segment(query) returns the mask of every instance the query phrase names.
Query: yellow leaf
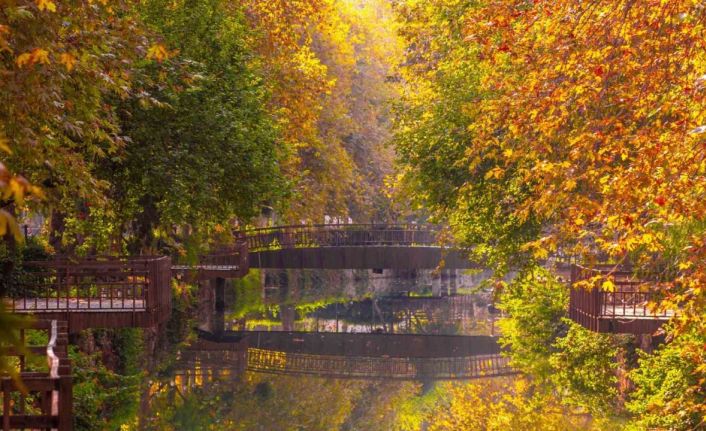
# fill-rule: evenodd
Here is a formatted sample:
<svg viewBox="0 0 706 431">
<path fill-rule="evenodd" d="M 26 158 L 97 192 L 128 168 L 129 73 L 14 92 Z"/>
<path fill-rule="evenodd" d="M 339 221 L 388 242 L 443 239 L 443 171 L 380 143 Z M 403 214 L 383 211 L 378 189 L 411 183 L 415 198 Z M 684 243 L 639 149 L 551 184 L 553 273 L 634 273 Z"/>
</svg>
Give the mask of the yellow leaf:
<svg viewBox="0 0 706 431">
<path fill-rule="evenodd" d="M 3 151 L 9 154 L 13 153 L 12 152 L 10 147 L 9 146 L 7 138 L 0 136 L 0 151 Z"/>
<path fill-rule="evenodd" d="M 581 226 L 585 224 L 584 220 L 580 217 L 578 217 L 574 220 L 574 224 L 577 226 Z"/>
<path fill-rule="evenodd" d="M 567 180 L 564 186 L 564 190 L 567 191 L 571 191 L 575 189 L 576 187 L 576 181 L 572 179 L 568 179 L 570 180 Z"/>
<path fill-rule="evenodd" d="M 615 285 L 611 280 L 607 280 L 603 282 L 601 287 L 602 289 L 603 290 L 609 292 L 614 292 L 615 290 Z"/>
<path fill-rule="evenodd" d="M 680 270 L 684 270 L 688 269 L 692 266 L 691 262 L 690 262 L 686 261 L 688 262 L 683 262 L 679 263 L 679 268 Z"/>
<path fill-rule="evenodd" d="M 15 62 L 19 67 L 30 66 L 36 64 L 36 63 L 49 64 L 48 51 L 41 48 L 37 48 L 32 51 L 21 54 L 16 58 Z"/>
<path fill-rule="evenodd" d="M 60 55 L 59 62 L 65 66 L 68 71 L 71 71 L 74 67 L 77 60 L 76 59 L 72 54 L 66 53 L 61 53 Z"/>
<path fill-rule="evenodd" d="M 56 4 L 51 0 L 36 0 L 37 8 L 41 11 L 47 10 L 51 12 L 56 12 Z"/>
<path fill-rule="evenodd" d="M 8 212 L 4 210 L 0 210 L 0 236 L 6 235 L 8 231 L 12 234 L 16 241 L 21 242 L 23 238 L 18 225 L 16 221 L 12 215 Z"/>
<path fill-rule="evenodd" d="M 29 63 L 31 57 L 31 53 L 23 53 L 18 56 L 15 61 L 18 66 L 21 67 Z"/>
<path fill-rule="evenodd" d="M 159 62 L 163 61 L 169 57 L 169 54 L 166 48 L 163 44 L 154 44 L 148 49 L 147 56 L 148 59 L 154 59 Z"/>
<path fill-rule="evenodd" d="M 500 167 L 495 167 L 487 172 L 484 177 L 487 180 L 493 178 L 498 179 L 502 178 L 502 177 L 504 173 L 503 169 L 499 168 Z"/>
</svg>

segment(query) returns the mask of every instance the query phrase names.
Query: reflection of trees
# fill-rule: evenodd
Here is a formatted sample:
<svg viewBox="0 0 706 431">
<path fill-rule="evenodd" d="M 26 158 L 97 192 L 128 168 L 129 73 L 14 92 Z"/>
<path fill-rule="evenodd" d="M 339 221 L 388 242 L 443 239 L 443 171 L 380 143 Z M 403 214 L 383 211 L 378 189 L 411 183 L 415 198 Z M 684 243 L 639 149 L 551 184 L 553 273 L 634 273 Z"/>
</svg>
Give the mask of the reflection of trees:
<svg viewBox="0 0 706 431">
<path fill-rule="evenodd" d="M 259 430 L 306 431 L 353 430 L 357 429 L 374 430 L 390 430 L 395 419 L 397 402 L 417 394 L 420 385 L 412 383 L 387 383 L 353 380 L 337 380 L 308 377 L 277 376 L 247 373 L 240 378 L 209 376 L 191 379 L 190 385 L 177 384 L 176 378 L 152 384 L 153 395 L 148 430 L 174 429 L 185 430 Z"/>
</svg>

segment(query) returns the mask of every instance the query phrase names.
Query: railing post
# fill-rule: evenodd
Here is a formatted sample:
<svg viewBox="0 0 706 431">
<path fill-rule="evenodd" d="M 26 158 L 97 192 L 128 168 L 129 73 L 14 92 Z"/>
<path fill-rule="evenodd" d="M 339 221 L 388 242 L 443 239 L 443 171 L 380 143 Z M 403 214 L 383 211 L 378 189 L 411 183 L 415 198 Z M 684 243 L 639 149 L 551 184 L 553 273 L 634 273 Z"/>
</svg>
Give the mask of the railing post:
<svg viewBox="0 0 706 431">
<path fill-rule="evenodd" d="M 58 431 L 71 431 L 73 428 L 73 380 L 70 375 L 63 375 L 59 377 L 59 416 Z"/>
<path fill-rule="evenodd" d="M 243 277 L 247 275 L 249 271 L 249 245 L 248 240 L 244 232 L 240 230 L 236 244 L 238 248 L 239 258 L 239 276 Z"/>
</svg>

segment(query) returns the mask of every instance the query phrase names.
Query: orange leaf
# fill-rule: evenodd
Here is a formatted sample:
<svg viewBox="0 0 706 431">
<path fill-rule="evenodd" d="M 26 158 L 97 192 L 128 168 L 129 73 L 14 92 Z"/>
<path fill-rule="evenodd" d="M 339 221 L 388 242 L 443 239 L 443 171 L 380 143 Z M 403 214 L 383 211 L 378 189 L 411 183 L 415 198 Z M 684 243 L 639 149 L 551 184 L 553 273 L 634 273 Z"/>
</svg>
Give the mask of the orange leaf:
<svg viewBox="0 0 706 431">
<path fill-rule="evenodd" d="M 60 56 L 59 61 L 65 66 L 68 71 L 71 71 L 74 67 L 77 60 L 74 56 L 68 53 L 61 53 Z"/>
</svg>

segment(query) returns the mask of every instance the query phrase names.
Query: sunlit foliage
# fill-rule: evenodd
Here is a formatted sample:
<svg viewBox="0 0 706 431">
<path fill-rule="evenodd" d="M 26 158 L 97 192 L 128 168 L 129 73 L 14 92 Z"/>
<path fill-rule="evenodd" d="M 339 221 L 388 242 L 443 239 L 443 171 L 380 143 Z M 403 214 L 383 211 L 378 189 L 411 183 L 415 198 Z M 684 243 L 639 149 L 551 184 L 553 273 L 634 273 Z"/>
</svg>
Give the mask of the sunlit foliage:
<svg viewBox="0 0 706 431">
<path fill-rule="evenodd" d="M 690 343 L 681 347 L 681 358 L 694 364 L 690 400 L 678 400 L 684 415 L 703 415 L 706 370 L 703 366 L 706 267 L 703 216 L 706 212 L 706 151 L 704 145 L 704 42 L 706 11 L 700 3 L 689 1 L 494 1 L 476 2 L 438 0 L 429 2 L 400 2 L 400 16 L 409 29 L 406 72 L 412 87 L 400 117 L 399 139 L 407 186 L 442 218 L 450 221 L 459 237 L 474 247 L 474 256 L 503 271 L 547 258 L 558 251 L 571 253 L 591 262 L 599 256 L 617 262 L 631 261 L 638 269 L 664 279 L 662 307 L 679 309 L 681 315 L 671 327 L 669 338 L 691 333 Z"/>
</svg>

